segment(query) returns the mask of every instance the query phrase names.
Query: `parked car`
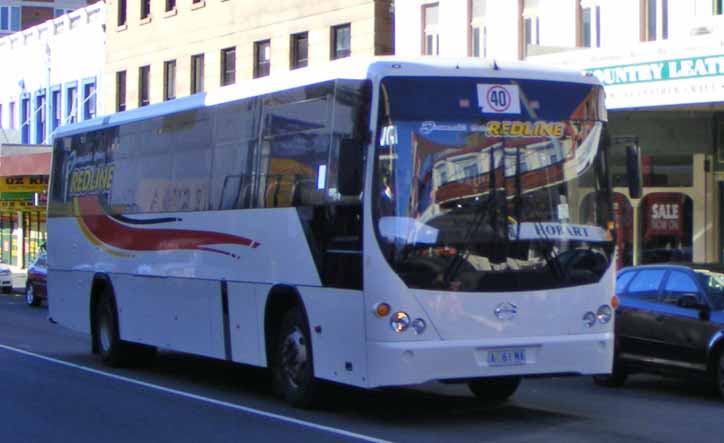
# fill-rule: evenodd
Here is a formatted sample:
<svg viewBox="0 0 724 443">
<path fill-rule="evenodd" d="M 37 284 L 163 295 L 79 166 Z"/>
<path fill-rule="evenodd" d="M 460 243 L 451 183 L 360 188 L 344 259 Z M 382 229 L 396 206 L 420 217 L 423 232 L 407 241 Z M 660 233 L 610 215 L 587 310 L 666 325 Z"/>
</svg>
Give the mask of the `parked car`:
<svg viewBox="0 0 724 443">
<path fill-rule="evenodd" d="M 616 347 L 612 374 L 593 378 L 600 385 L 621 386 L 629 374 L 643 372 L 699 378 L 712 382 L 720 395 L 724 398 L 724 267 L 715 265 L 700 265 L 696 264 L 678 265 L 669 264 L 640 266 L 625 268 L 619 272 L 615 290 L 620 300 L 615 321 Z"/>
<path fill-rule="evenodd" d="M 27 304 L 31 306 L 40 306 L 43 300 L 47 298 L 46 282 L 47 278 L 47 251 L 42 251 L 31 264 L 27 271 L 27 281 L 25 289 L 25 299 Z"/>
<path fill-rule="evenodd" d="M 13 287 L 12 284 L 12 275 L 11 268 L 7 264 L 0 262 L 0 287 L 3 293 L 10 293 Z"/>
</svg>

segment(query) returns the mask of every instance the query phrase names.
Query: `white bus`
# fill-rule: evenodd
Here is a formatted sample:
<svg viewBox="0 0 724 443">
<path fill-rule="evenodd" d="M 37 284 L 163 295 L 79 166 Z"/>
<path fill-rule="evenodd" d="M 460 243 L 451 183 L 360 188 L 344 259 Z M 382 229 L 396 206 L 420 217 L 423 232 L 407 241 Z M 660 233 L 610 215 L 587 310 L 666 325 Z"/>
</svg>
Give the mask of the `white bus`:
<svg viewBox="0 0 724 443">
<path fill-rule="evenodd" d="M 613 353 L 614 265 L 613 214 L 608 170 L 603 89 L 594 76 L 476 60 L 378 59 L 335 61 L 321 70 L 303 69 L 63 127 L 54 142 L 48 225 L 50 315 L 56 322 L 91 335 L 92 349 L 111 365 L 123 364 L 129 357 L 161 348 L 271 368 L 276 391 L 297 407 L 311 404 L 322 380 L 368 388 L 419 384 L 433 380 L 468 383 L 473 393 L 493 401 L 511 396 L 524 375 L 610 373 Z"/>
</svg>

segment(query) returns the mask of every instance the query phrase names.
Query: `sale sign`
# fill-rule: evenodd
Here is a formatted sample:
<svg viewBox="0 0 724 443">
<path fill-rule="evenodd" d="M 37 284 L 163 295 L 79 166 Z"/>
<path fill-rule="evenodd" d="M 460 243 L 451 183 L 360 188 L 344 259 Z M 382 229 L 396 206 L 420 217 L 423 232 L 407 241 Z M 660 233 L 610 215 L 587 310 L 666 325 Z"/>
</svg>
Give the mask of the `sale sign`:
<svg viewBox="0 0 724 443">
<path fill-rule="evenodd" d="M 676 193 L 655 193 L 647 196 L 645 206 L 646 226 L 645 237 L 650 238 L 654 236 L 680 236 L 683 231 L 683 203 L 684 195 Z"/>
</svg>

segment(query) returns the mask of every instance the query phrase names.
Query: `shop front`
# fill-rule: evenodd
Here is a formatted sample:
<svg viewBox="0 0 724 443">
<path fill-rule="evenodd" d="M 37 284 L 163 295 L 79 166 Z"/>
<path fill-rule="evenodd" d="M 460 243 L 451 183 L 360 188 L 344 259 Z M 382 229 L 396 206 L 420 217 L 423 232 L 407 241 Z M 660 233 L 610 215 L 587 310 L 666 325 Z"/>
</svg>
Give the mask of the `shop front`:
<svg viewBox="0 0 724 443">
<path fill-rule="evenodd" d="M 534 62 L 583 70 L 598 77 L 605 86 L 611 141 L 611 167 L 614 184 L 619 267 L 637 264 L 692 261 L 699 262 L 724 262 L 724 105 L 724 52 L 719 41 L 713 38 L 698 38 L 683 42 L 646 42 L 624 51 L 585 50 L 531 58 Z M 639 198 L 630 198 L 627 189 L 628 181 L 625 164 L 625 144 L 616 140 L 636 140 L 642 151 L 643 195 Z"/>
<path fill-rule="evenodd" d="M 46 213 L 48 174 L 50 163 L 50 151 L 48 147 L 10 145 L 3 145 L 0 149 L 0 260 L 16 269 L 26 268 L 39 252 L 42 244 L 47 240 Z"/>
</svg>

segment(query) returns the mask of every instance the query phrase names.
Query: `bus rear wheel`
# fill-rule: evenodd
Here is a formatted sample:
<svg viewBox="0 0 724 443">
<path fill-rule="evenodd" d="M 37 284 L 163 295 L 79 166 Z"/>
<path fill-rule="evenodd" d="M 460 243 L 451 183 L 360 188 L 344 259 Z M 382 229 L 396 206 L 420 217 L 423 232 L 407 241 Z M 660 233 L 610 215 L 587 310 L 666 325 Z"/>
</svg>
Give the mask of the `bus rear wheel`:
<svg viewBox="0 0 724 443">
<path fill-rule="evenodd" d="M 521 381 L 521 377 L 496 377 L 494 378 L 486 378 L 478 379 L 468 382 L 468 387 L 475 396 L 486 403 L 499 403 L 505 401 L 514 394 L 519 386 Z"/>
<path fill-rule="evenodd" d="M 308 324 L 306 318 L 300 307 L 294 307 L 284 315 L 274 347 L 272 366 L 274 390 L 283 396 L 288 403 L 295 407 L 304 408 L 310 408 L 319 402 L 319 382 L 314 376 L 312 349 Z"/>
<path fill-rule="evenodd" d="M 103 362 L 113 367 L 120 366 L 124 363 L 126 359 L 124 353 L 123 344 L 120 338 L 118 324 L 117 313 L 113 297 L 107 291 L 100 295 L 100 299 L 96 306 L 94 339 L 97 343 L 97 348 Z"/>
</svg>

